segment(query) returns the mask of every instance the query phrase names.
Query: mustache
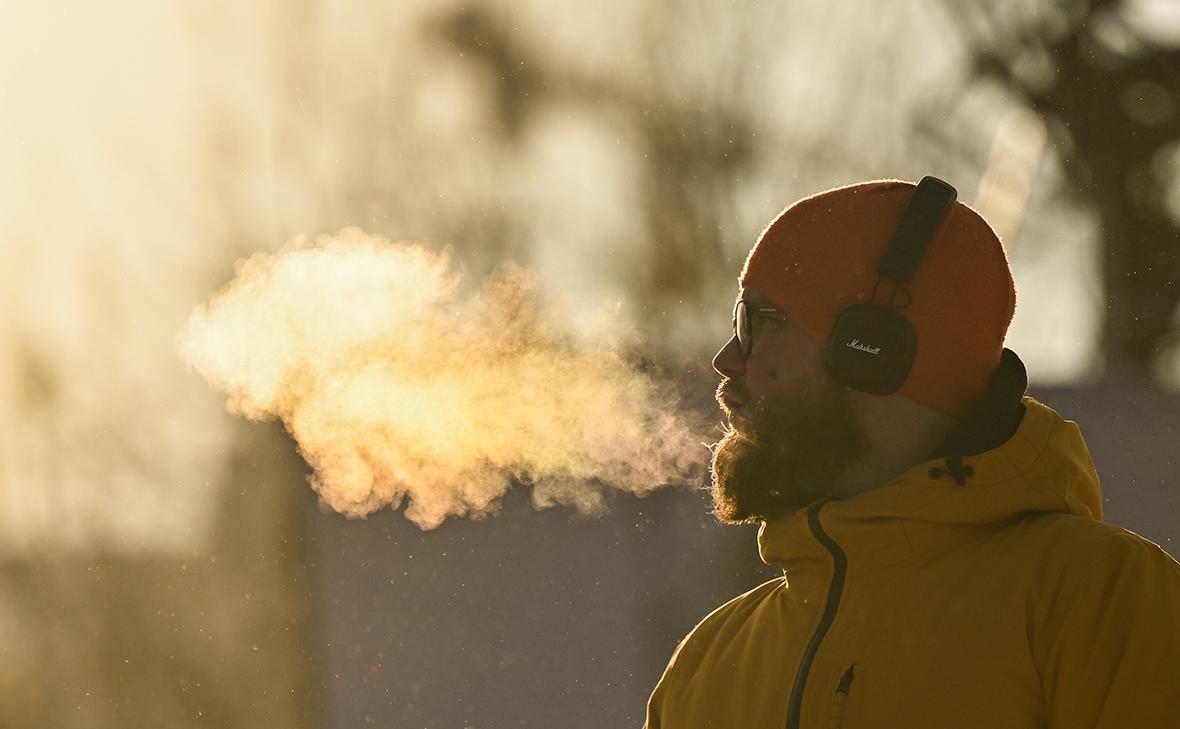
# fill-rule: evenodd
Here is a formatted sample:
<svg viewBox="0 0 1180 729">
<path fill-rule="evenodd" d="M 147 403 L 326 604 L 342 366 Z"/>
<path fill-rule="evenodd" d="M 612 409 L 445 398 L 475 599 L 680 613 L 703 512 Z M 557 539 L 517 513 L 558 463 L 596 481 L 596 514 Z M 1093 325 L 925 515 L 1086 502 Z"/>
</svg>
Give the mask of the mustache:
<svg viewBox="0 0 1180 729">
<path fill-rule="evenodd" d="M 718 385 L 714 397 L 718 404 L 727 415 L 732 415 L 729 403 L 734 403 L 743 408 L 752 402 L 752 396 L 745 384 L 727 377 Z"/>
</svg>

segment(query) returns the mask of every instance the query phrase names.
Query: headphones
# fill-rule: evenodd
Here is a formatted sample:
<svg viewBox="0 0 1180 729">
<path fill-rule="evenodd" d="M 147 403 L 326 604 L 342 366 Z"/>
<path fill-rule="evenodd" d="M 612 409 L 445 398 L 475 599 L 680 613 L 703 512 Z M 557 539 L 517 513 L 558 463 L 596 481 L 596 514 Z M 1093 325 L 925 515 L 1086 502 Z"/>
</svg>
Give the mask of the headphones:
<svg viewBox="0 0 1180 729">
<path fill-rule="evenodd" d="M 912 299 L 906 285 L 912 281 L 920 259 L 957 196 L 956 188 L 937 178 L 927 175 L 919 182 L 902 215 L 889 247 L 876 266 L 878 277 L 867 304 L 854 304 L 842 310 L 835 320 L 828 339 L 826 364 L 834 379 L 851 388 L 874 395 L 889 395 L 900 389 L 908 376 L 916 356 L 917 338 L 913 324 L 899 311 L 911 305 Z M 873 303 L 883 277 L 893 280 L 894 286 L 888 302 L 882 305 Z M 905 293 L 905 302 L 899 305 L 892 303 L 900 290 Z"/>
</svg>

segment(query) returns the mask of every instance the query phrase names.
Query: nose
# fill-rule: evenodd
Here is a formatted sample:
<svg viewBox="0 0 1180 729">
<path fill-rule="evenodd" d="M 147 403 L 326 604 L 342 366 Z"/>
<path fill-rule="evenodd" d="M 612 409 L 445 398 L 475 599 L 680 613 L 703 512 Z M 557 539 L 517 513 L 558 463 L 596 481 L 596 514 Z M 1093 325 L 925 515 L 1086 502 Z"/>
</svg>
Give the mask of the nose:
<svg viewBox="0 0 1180 729">
<path fill-rule="evenodd" d="M 745 361 L 740 354 L 736 337 L 731 337 L 721 349 L 717 352 L 712 361 L 712 365 L 716 372 L 727 378 L 735 378 L 744 374 L 745 368 Z"/>
</svg>

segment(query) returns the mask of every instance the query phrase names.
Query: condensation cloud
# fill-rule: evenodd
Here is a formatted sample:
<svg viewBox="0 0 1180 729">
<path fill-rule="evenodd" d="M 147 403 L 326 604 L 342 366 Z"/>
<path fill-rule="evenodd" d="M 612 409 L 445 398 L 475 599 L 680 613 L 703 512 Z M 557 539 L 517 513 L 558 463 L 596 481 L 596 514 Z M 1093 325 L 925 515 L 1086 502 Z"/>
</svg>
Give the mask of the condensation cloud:
<svg viewBox="0 0 1180 729">
<path fill-rule="evenodd" d="M 260 253 L 237 263 L 235 279 L 193 312 L 177 341 L 181 356 L 212 385 L 228 396 L 228 409 L 253 420 L 281 419 L 313 471 L 309 480 L 325 504 L 348 516 L 364 516 L 380 508 L 405 506 L 405 515 L 423 528 L 433 528 L 450 516 L 482 516 L 492 512 L 513 481 L 530 484 L 536 506 L 570 505 L 585 513 L 602 513 L 606 488 L 622 489 L 639 495 L 696 477 L 706 454 L 688 416 L 678 410 L 673 388 L 646 375 L 627 357 L 621 329 L 597 326 L 592 337 L 543 296 L 529 273 L 515 264 L 503 264 L 479 286 L 467 286 L 447 255 L 414 244 L 396 243 L 352 228 L 311 241 L 300 237 L 275 254 Z"/>
</svg>

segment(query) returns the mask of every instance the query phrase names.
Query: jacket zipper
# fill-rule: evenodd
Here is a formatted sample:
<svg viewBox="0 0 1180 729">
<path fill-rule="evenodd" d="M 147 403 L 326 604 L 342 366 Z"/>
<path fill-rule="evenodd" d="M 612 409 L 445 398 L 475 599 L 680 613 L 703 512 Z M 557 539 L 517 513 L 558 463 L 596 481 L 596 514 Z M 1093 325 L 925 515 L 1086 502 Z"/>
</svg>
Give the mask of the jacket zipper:
<svg viewBox="0 0 1180 729">
<path fill-rule="evenodd" d="M 808 524 L 814 536 L 832 554 L 835 565 L 835 571 L 829 587 L 825 609 L 819 625 L 810 640 L 803 655 L 797 672 L 789 701 L 786 728 L 791 729 L 800 729 L 801 705 L 807 677 L 821 643 L 834 620 L 843 590 L 847 567 L 847 560 L 844 551 L 827 533 L 823 528 L 819 518 L 819 512 L 825 502 L 820 502 L 811 507 L 808 514 Z"/>
</svg>

